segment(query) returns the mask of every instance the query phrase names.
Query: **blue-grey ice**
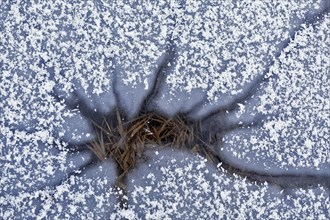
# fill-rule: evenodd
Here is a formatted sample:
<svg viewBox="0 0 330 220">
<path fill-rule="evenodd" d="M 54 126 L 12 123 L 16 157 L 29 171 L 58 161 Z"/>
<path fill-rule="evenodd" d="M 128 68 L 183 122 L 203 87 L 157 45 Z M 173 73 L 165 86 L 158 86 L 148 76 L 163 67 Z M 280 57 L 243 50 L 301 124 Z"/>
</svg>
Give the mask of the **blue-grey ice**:
<svg viewBox="0 0 330 220">
<path fill-rule="evenodd" d="M 39 1 L 0 1 L 0 219 L 303 219 L 329 219 L 330 151 L 329 133 L 330 119 L 330 90 L 329 77 L 330 65 L 329 16 L 330 4 L 328 0 L 297 0 L 269 2 L 252 0 L 234 1 L 123 1 L 89 0 Z M 221 141 L 211 148 L 229 163 L 238 168 L 271 176 L 283 176 L 282 182 L 293 175 L 320 177 L 320 185 L 305 187 L 293 183 L 277 184 L 255 182 L 217 166 L 191 152 L 157 145 L 146 151 L 137 164 L 127 175 L 127 195 L 115 187 L 117 175 L 116 162 L 110 157 L 101 162 L 89 149 L 87 143 L 96 137 L 91 122 L 86 115 L 106 115 L 118 107 L 130 118 L 137 117 L 142 106 L 147 110 L 171 116 L 187 114 L 189 119 L 202 122 L 202 126 L 213 125 L 221 134 Z M 157 87 L 152 99 L 146 107 L 145 98 L 156 83 Z M 119 202 L 122 197 L 127 201 L 124 205 Z"/>
</svg>

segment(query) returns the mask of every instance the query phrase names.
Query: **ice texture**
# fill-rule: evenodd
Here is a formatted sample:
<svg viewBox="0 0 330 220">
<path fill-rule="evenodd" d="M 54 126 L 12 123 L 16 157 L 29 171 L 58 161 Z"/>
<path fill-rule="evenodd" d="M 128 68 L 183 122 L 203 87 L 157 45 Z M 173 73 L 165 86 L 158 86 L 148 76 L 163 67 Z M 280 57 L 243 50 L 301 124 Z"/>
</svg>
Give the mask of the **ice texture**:
<svg viewBox="0 0 330 220">
<path fill-rule="evenodd" d="M 23 0 L 9 1 L 0 1 L 0 219 L 224 219 L 329 219 L 330 151 L 329 134 L 330 118 L 329 75 L 330 69 L 329 16 L 330 4 L 328 0 L 297 0 L 268 2 L 251 0 L 237 1 L 167 1 L 109 1 L 101 0 L 27 1 Z M 221 136 L 221 141 L 212 148 L 229 163 L 239 168 L 269 175 L 315 175 L 322 178 L 324 184 L 311 187 L 283 187 L 275 184 L 254 182 L 216 166 L 191 152 L 158 145 L 147 151 L 127 177 L 127 194 L 115 187 L 117 174 L 115 159 L 98 160 L 86 144 L 95 137 L 91 122 L 86 115 L 109 113 L 119 106 L 129 119 L 137 116 L 147 96 L 156 82 L 158 91 L 145 109 L 171 116 L 187 113 L 190 120 L 200 121 L 205 128 L 211 123 Z M 124 196 L 127 203 L 123 205 L 118 201 Z"/>
</svg>

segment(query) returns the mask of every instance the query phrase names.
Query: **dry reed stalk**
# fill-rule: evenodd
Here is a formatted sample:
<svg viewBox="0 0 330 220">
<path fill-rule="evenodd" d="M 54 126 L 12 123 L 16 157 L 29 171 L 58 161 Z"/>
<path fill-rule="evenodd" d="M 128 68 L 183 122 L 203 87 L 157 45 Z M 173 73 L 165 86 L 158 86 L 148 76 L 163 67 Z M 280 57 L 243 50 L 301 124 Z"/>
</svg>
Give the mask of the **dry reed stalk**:
<svg viewBox="0 0 330 220">
<path fill-rule="evenodd" d="M 143 114 L 132 120 L 127 122 L 123 122 L 119 111 L 117 109 L 116 114 L 116 119 L 111 121 L 105 117 L 101 124 L 94 123 L 95 131 L 96 129 L 97 138 L 91 142 L 89 147 L 101 161 L 108 157 L 114 158 L 119 168 L 120 172 L 117 179 L 121 180 L 125 177 L 129 170 L 133 168 L 136 163 L 138 158 L 140 158 L 147 147 L 158 145 L 168 145 L 180 148 L 187 148 L 196 153 L 201 153 L 202 151 L 198 143 L 201 143 L 200 139 L 195 132 L 201 133 L 198 129 L 188 125 L 188 123 L 180 117 L 171 118 L 167 118 L 158 114 L 150 113 Z M 204 156 L 211 158 L 206 152 L 203 152 Z"/>
</svg>

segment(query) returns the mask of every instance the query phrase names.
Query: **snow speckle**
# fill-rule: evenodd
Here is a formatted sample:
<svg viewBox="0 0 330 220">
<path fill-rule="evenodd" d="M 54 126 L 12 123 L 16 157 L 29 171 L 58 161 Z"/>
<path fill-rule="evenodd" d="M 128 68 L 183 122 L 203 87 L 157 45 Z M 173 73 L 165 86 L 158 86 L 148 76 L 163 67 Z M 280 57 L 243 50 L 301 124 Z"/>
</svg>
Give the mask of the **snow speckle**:
<svg viewBox="0 0 330 220">
<path fill-rule="evenodd" d="M 262 128 L 244 129 L 234 132 L 225 138 L 226 148 L 229 152 L 235 152 L 237 156 L 255 163 L 259 161 L 265 161 L 265 168 L 276 166 L 286 169 L 293 168 L 312 168 L 318 170 L 327 170 L 330 162 L 329 150 L 330 142 L 329 130 L 330 120 L 329 108 L 330 92 L 329 76 L 330 66 L 330 45 L 328 40 L 326 40 L 330 27 L 329 16 L 327 15 L 317 23 L 313 25 L 304 25 L 296 34 L 294 38 L 282 52 L 278 59 L 271 68 L 268 76 L 269 82 L 263 85 L 264 90 L 260 91 L 259 101 L 255 108 L 258 114 L 265 115 Z"/>
<path fill-rule="evenodd" d="M 255 113 L 265 116 L 263 126 L 226 134 L 221 149 L 248 163 L 268 169 L 310 168 L 313 172 L 323 172 L 330 162 L 329 145 L 330 108 L 329 85 L 330 56 L 329 47 L 329 14 L 315 24 L 303 24 L 307 15 L 312 15 L 323 8 L 327 1 L 280 1 L 275 4 L 262 1 L 147 1 L 142 3 L 117 1 L 19 1 L 1 1 L 0 15 L 0 216 L 4 219 L 24 218 L 29 219 L 72 219 L 74 215 L 82 219 L 158 219 L 181 219 L 188 218 L 211 219 L 227 218 L 238 219 L 280 218 L 295 219 L 327 219 L 330 215 L 329 189 L 321 187 L 308 189 L 294 189 L 284 192 L 269 184 L 259 185 L 211 166 L 205 160 L 185 152 L 164 152 L 160 150 L 150 155 L 129 176 L 128 204 L 126 209 L 120 208 L 117 199 L 120 193 L 114 186 L 116 173 L 114 161 L 106 161 L 91 167 L 85 167 L 92 154 L 83 152 L 69 153 L 69 144 L 84 138 L 89 139 L 93 136 L 79 112 L 68 109 L 68 104 L 75 104 L 77 96 L 81 95 L 88 105 L 94 106 L 93 100 L 114 90 L 114 83 L 120 80 L 133 94 L 140 85 L 146 90 L 151 88 L 150 81 L 160 58 L 166 53 L 173 52 L 163 83 L 170 88 L 167 94 L 176 94 L 176 90 L 188 94 L 200 89 L 205 93 L 209 102 L 222 102 L 224 95 L 235 96 L 244 92 L 243 88 L 264 73 L 268 81 L 263 84 L 261 95 L 256 97 Z M 242 102 L 236 115 L 239 121 L 251 110 Z M 186 101 L 184 97 L 172 97 L 168 100 Z"/>
</svg>

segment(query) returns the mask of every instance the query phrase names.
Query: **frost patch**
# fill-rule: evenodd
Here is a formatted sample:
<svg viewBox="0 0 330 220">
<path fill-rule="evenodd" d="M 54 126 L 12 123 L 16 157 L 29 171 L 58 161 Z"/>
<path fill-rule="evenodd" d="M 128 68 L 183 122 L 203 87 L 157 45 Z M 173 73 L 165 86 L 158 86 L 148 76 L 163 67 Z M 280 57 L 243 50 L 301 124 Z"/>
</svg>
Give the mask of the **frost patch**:
<svg viewBox="0 0 330 220">
<path fill-rule="evenodd" d="M 329 80 L 330 62 L 330 44 L 327 40 L 330 24 L 328 14 L 323 20 L 315 25 L 303 25 L 302 29 L 296 34 L 294 38 L 281 54 L 276 62 L 270 69 L 268 76 L 269 82 L 267 83 L 263 93 L 258 97 L 259 103 L 255 108 L 258 112 L 267 116 L 264 120 L 262 127 L 248 130 L 242 130 L 237 133 L 233 133 L 225 138 L 225 142 L 228 150 L 236 153 L 237 157 L 245 158 L 252 162 L 253 160 L 260 161 L 267 161 L 263 165 L 266 169 L 275 165 L 278 167 L 286 169 L 291 167 L 298 168 L 304 168 L 309 167 L 315 169 L 326 168 L 330 162 L 329 148 L 330 144 L 329 128 L 330 124 L 329 103 L 330 98 L 329 94 L 330 88 Z M 243 155 L 251 155 L 251 149 L 253 152 L 253 159 L 249 158 Z"/>
</svg>

